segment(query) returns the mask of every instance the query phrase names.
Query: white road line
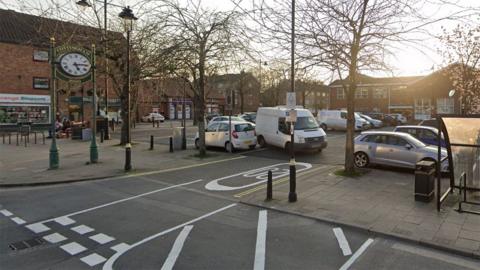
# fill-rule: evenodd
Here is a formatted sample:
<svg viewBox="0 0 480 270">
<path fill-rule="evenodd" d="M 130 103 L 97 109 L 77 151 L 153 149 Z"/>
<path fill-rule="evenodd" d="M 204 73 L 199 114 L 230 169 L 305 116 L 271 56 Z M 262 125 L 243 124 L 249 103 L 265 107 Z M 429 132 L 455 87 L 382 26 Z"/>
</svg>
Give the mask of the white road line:
<svg viewBox="0 0 480 270">
<path fill-rule="evenodd" d="M 1 210 L 0 209 L 0 214 L 1 212 L 4 216 L 8 217 L 13 215 L 11 212 L 5 209 Z"/>
<path fill-rule="evenodd" d="M 56 218 L 55 217 L 54 221 L 64 226 L 67 226 L 71 224 L 75 223 L 75 220 L 72 219 L 67 216 L 64 216 Z"/>
<path fill-rule="evenodd" d="M 333 231 L 341 249 L 344 256 L 348 256 L 352 254 L 349 244 L 344 234 L 342 229 L 337 227 L 338 228 L 333 228 Z"/>
<path fill-rule="evenodd" d="M 116 239 L 112 237 L 102 233 L 100 233 L 95 235 L 88 237 L 92 240 L 100 244 L 104 244 L 112 241 Z"/>
<path fill-rule="evenodd" d="M 139 241 L 131 245 L 127 248 L 115 253 L 113 256 L 111 256 L 103 266 L 102 270 L 112 270 L 113 265 L 117 259 L 123 255 L 126 252 L 134 248 L 152 240 L 156 238 L 169 233 L 173 231 L 201 220 L 226 210 L 237 205 L 236 203 L 231 204 L 193 219 L 184 223 L 150 236 Z"/>
<path fill-rule="evenodd" d="M 81 258 L 80 260 L 85 263 L 91 267 L 92 267 L 101 263 L 107 260 L 106 259 L 106 258 L 96 253 L 93 253 L 89 255 Z"/>
<path fill-rule="evenodd" d="M 50 228 L 41 223 L 35 223 L 33 224 L 27 225 L 26 228 L 27 228 L 35 233 L 41 233 L 50 230 Z"/>
<path fill-rule="evenodd" d="M 258 223 L 257 230 L 257 235 L 255 255 L 254 268 L 254 270 L 263 270 L 265 267 L 266 242 L 267 222 L 267 210 L 260 210 L 259 213 Z"/>
<path fill-rule="evenodd" d="M 118 200 L 103 204 L 93 207 L 78 211 L 67 214 L 62 217 L 69 217 L 88 212 L 102 208 L 120 203 L 138 198 L 142 197 L 159 192 L 171 189 L 182 186 L 193 184 L 202 181 L 201 179 L 189 182 L 171 186 L 155 190 L 137 195 Z M 53 221 L 57 218 L 51 218 L 53 219 L 49 219 L 38 222 L 40 223 L 44 223 L 52 221 Z"/>
<path fill-rule="evenodd" d="M 370 244 L 374 242 L 374 240 L 370 238 L 366 240 L 362 245 L 349 259 L 339 270 L 346 270 L 357 260 L 359 256 L 361 256 L 363 252 L 367 249 Z"/>
<path fill-rule="evenodd" d="M 129 245 L 125 243 L 121 243 L 111 247 L 111 249 L 117 252 L 123 252 L 121 251 L 125 250 L 129 248 Z"/>
<path fill-rule="evenodd" d="M 71 242 L 71 243 L 66 244 L 59 247 L 71 255 L 75 255 L 84 251 L 88 249 L 85 247 L 75 242 Z"/>
<path fill-rule="evenodd" d="M 162 270 L 171 270 L 175 264 L 176 261 L 183 247 L 185 241 L 188 235 L 192 229 L 194 225 L 186 225 L 180 233 L 175 241 L 173 246 L 168 256 L 161 269 Z"/>
<path fill-rule="evenodd" d="M 20 225 L 25 224 L 26 222 L 26 221 L 18 217 L 15 217 L 11 218 L 11 220 Z"/>
<path fill-rule="evenodd" d="M 61 242 L 67 239 L 67 238 L 62 235 L 58 233 L 55 233 L 48 235 L 42 238 L 51 243 L 56 243 Z"/>
<path fill-rule="evenodd" d="M 85 225 L 81 225 L 71 228 L 72 231 L 74 231 L 79 234 L 82 235 L 86 234 L 90 232 L 94 231 L 94 229 Z"/>
</svg>

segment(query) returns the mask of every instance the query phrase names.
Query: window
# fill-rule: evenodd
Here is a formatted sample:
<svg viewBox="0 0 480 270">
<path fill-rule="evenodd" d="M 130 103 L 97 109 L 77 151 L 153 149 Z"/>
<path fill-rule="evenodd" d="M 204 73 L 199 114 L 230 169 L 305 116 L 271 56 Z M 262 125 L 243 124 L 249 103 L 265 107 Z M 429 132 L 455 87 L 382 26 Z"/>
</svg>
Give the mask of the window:
<svg viewBox="0 0 480 270">
<path fill-rule="evenodd" d="M 419 130 L 419 138 L 423 139 L 432 140 L 436 140 L 437 136 L 435 133 L 430 130 L 429 130 L 421 129 L 423 130 Z"/>
<path fill-rule="evenodd" d="M 453 114 L 454 112 L 454 99 L 452 98 L 438 98 L 437 101 L 437 113 L 442 114 Z"/>
<path fill-rule="evenodd" d="M 387 144 L 392 145 L 400 146 L 404 146 L 408 144 L 405 140 L 397 136 L 388 136 L 387 139 Z"/>
<path fill-rule="evenodd" d="M 345 112 L 341 112 L 340 116 L 341 116 L 342 119 L 346 119 L 347 117 L 347 113 Z"/>
<path fill-rule="evenodd" d="M 255 129 L 251 124 L 237 124 L 239 125 L 235 125 L 235 131 L 238 132 L 244 132 L 251 131 Z"/>
<path fill-rule="evenodd" d="M 427 98 L 423 98 L 419 99 L 416 99 L 415 102 L 415 119 L 417 120 L 421 120 L 430 119 L 431 117 L 431 100 Z"/>
<path fill-rule="evenodd" d="M 33 53 L 33 60 L 36 61 L 44 62 L 48 62 L 49 58 L 49 54 L 48 51 L 42 50 L 34 50 Z"/>
<path fill-rule="evenodd" d="M 339 89 L 336 90 L 337 95 L 337 99 L 345 99 L 345 93 L 344 89 L 339 88 Z"/>
<path fill-rule="evenodd" d="M 387 91 L 388 93 L 387 89 L 383 88 L 375 88 L 377 89 L 373 89 L 373 98 L 376 99 L 383 99 L 387 98 L 387 93 L 388 95 Z"/>
<path fill-rule="evenodd" d="M 358 99 L 364 99 L 368 98 L 368 88 L 357 88 L 355 92 L 355 98 Z"/>
<path fill-rule="evenodd" d="M 219 132 L 222 131 L 222 132 L 224 131 L 228 131 L 229 129 L 228 124 L 224 123 L 221 123 L 219 126 L 218 130 Z"/>
<path fill-rule="evenodd" d="M 50 87 L 49 82 L 49 78 L 39 77 L 34 77 L 33 80 L 33 88 L 36 89 L 49 89 Z"/>
<path fill-rule="evenodd" d="M 286 134 L 290 134 L 290 125 L 286 123 L 286 122 L 285 118 L 279 118 L 278 123 L 278 130 L 283 133 Z"/>
<path fill-rule="evenodd" d="M 216 132 L 216 130 L 219 125 L 219 123 L 215 123 L 207 127 L 206 132 Z"/>
<path fill-rule="evenodd" d="M 412 128 L 400 128 L 395 130 L 398 132 L 402 132 L 407 133 L 415 137 L 417 137 L 417 130 Z"/>
</svg>

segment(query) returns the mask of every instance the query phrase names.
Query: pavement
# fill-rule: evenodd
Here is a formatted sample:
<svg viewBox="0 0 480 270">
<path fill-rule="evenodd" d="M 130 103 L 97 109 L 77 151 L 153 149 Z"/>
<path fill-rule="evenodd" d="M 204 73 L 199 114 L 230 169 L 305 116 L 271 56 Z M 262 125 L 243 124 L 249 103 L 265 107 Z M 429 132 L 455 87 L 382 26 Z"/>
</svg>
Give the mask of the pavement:
<svg viewBox="0 0 480 270">
<path fill-rule="evenodd" d="M 451 195 L 442 206 L 442 211 L 437 212 L 433 201 L 429 203 L 416 202 L 413 197 L 414 175 L 410 172 L 386 170 L 382 168 L 374 168 L 359 178 L 350 178 L 334 175 L 335 171 L 341 168 L 336 159 L 331 163 L 323 162 L 328 155 L 325 150 L 317 161 L 309 155 L 302 156 L 306 160 L 313 163 L 312 167 L 298 173 L 297 180 L 297 192 L 299 200 L 295 203 L 288 203 L 288 178 L 282 177 L 274 181 L 273 201 L 265 201 L 265 184 L 249 184 L 250 178 L 241 179 L 245 185 L 239 190 L 220 194 L 230 200 L 249 205 L 328 222 L 382 237 L 391 237 L 475 258 L 480 258 L 480 216 L 455 211 L 458 194 Z M 49 141 L 45 144 L 29 144 L 28 147 L 5 144 L 0 144 L 0 171 L 0 187 L 6 191 L 11 187 L 42 185 L 99 179 L 121 183 L 122 179 L 129 179 L 133 180 L 151 178 L 155 180 L 175 179 L 171 184 L 176 184 L 178 177 L 194 179 L 200 173 L 208 172 L 208 178 L 242 177 L 241 170 L 247 171 L 262 166 L 267 166 L 288 160 L 288 155 L 280 156 L 280 150 L 261 149 L 232 155 L 221 151 L 209 151 L 213 156 L 201 160 L 193 156 L 196 152 L 191 146 L 189 150 L 169 153 L 167 145 L 158 144 L 153 151 L 148 150 L 149 145 L 141 139 L 133 146 L 134 171 L 127 173 L 123 172 L 124 149 L 118 146 L 118 140 L 112 140 L 99 143 L 99 164 L 88 164 L 90 142 L 63 140 L 58 140 L 60 152 L 60 168 L 56 170 L 48 170 Z M 138 128 L 146 135 L 156 130 L 144 124 Z M 330 150 L 336 151 L 340 148 L 333 143 Z M 176 201 L 175 197 L 165 199 L 165 203 Z M 211 190 L 207 192 L 216 196 L 221 193 Z M 127 184 L 130 190 L 135 184 Z M 41 217 L 32 217 L 31 220 L 37 220 Z M 364 239 L 354 244 L 359 246 Z M 205 193 L 203 184 L 199 188 Z M 31 194 L 35 197 L 36 191 L 32 190 Z M 344 139 L 337 137 L 340 143 Z M 101 224 L 106 228 L 111 225 Z M 45 216 L 56 216 L 50 213 Z M 238 268 L 245 268 L 243 264 Z"/>
</svg>

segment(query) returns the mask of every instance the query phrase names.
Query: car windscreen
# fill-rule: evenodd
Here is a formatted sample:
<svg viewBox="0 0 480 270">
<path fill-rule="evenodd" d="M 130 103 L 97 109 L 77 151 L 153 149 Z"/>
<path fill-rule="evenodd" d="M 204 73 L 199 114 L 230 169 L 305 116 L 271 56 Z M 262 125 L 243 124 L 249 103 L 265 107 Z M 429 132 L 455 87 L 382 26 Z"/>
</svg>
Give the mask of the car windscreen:
<svg viewBox="0 0 480 270">
<path fill-rule="evenodd" d="M 374 120 L 370 117 L 366 115 L 360 115 L 361 117 L 367 120 L 371 121 Z"/>
<path fill-rule="evenodd" d="M 418 148 L 425 147 L 426 147 L 426 144 L 425 144 L 416 138 L 411 135 L 409 135 L 408 141 L 414 145 L 414 146 Z"/>
<path fill-rule="evenodd" d="M 362 118 L 358 113 L 354 113 L 355 119 L 360 120 L 358 119 L 362 119 Z"/>
<path fill-rule="evenodd" d="M 308 117 L 297 117 L 297 121 L 295 124 L 295 130 L 316 129 L 318 129 L 318 124 L 316 120 L 312 117 L 310 116 L 306 116 Z"/>
<path fill-rule="evenodd" d="M 235 127 L 235 131 L 238 132 L 244 132 L 251 131 L 255 129 L 251 124 L 246 123 L 244 124 L 236 124 Z"/>
</svg>

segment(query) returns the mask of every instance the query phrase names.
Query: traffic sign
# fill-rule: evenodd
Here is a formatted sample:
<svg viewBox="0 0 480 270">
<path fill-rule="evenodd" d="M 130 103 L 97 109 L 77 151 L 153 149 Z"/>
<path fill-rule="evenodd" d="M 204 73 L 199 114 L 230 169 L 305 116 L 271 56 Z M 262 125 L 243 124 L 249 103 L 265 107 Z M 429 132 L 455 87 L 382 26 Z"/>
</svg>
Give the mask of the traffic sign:
<svg viewBox="0 0 480 270">
<path fill-rule="evenodd" d="M 291 110 L 286 112 L 287 117 L 286 118 L 286 122 L 296 122 L 297 120 L 297 111 L 293 109 Z"/>
<path fill-rule="evenodd" d="M 291 109 L 295 109 L 296 105 L 296 96 L 295 92 L 287 92 L 286 101 L 287 108 Z"/>
</svg>

